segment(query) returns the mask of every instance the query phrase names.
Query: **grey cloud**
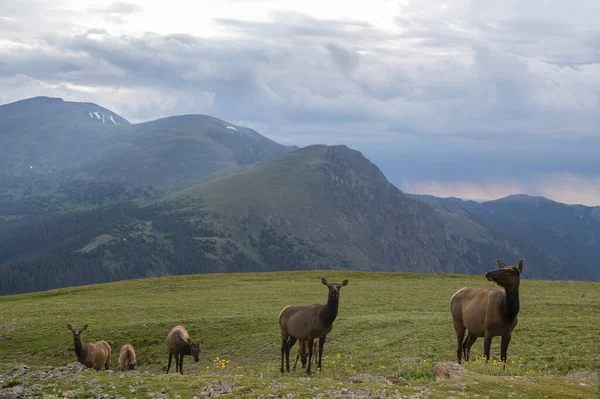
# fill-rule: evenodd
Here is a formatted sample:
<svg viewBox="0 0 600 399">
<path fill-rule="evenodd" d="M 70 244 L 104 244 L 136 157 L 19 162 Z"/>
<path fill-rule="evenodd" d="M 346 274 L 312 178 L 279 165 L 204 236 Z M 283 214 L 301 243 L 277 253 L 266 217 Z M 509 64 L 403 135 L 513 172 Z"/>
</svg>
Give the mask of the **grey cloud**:
<svg viewBox="0 0 600 399">
<path fill-rule="evenodd" d="M 109 90 L 121 88 L 104 106 L 123 105 L 117 98 L 127 92 L 154 93 L 163 100 L 140 96 L 127 107 L 125 117 L 132 120 L 163 116 L 165 112 L 202 112 L 225 118 L 244 120 L 254 124 L 278 126 L 276 133 L 301 140 L 303 135 L 337 133 L 341 124 L 351 122 L 362 127 L 350 130 L 346 136 L 359 135 L 371 126 L 377 126 L 377 134 L 392 136 L 409 131 L 424 135 L 489 135 L 507 133 L 528 136 L 549 133 L 559 136 L 573 132 L 597 134 L 598 120 L 589 105 L 600 92 L 599 85 L 580 83 L 600 78 L 598 69 L 550 63 L 546 58 L 549 53 L 536 43 L 561 32 L 576 38 L 581 34 L 569 25 L 542 20 L 539 35 L 522 35 L 536 19 L 498 20 L 492 24 L 467 18 L 462 28 L 431 17 L 407 15 L 396 20 L 405 30 L 400 34 L 381 31 L 367 23 L 352 21 L 324 21 L 293 13 L 274 13 L 270 22 L 261 22 L 220 19 L 219 24 L 237 34 L 232 38 L 201 38 L 184 34 L 173 35 L 111 36 L 108 32 L 96 29 L 73 37 L 57 33 L 36 38 L 32 49 L 0 49 L 0 75 L 9 78 L 20 74 L 53 85 L 69 83 Z M 525 39 L 533 46 L 531 54 L 518 53 L 513 49 L 523 45 Z M 552 54 L 569 54 L 569 50 L 553 49 Z M 91 34 L 104 36 L 103 40 L 96 40 Z"/>
<path fill-rule="evenodd" d="M 346 49 L 345 47 L 338 45 L 334 43 L 328 43 L 326 46 L 327 50 L 329 51 L 334 62 L 343 72 L 348 72 L 356 68 L 360 61 L 360 57 L 355 51 Z"/>
</svg>

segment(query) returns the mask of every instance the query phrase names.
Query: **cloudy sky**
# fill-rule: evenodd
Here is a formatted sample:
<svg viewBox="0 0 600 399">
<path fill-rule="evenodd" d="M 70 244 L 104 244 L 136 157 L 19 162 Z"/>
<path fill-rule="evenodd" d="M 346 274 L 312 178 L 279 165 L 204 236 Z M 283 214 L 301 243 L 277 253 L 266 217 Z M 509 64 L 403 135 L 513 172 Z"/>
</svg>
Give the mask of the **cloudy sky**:
<svg viewBox="0 0 600 399">
<path fill-rule="evenodd" d="M 543 195 L 566 203 L 600 204 L 600 118 L 600 2 L 583 0 L 503 0 L 442 1 L 420 0 L 373 0 L 356 2 L 260 0 L 206 1 L 117 1 L 20 0 L 0 2 L 0 104 L 38 95 L 61 97 L 66 100 L 96 102 L 135 122 L 176 114 L 204 113 L 249 127 L 286 144 L 346 144 L 361 151 L 381 168 L 391 181 L 405 191 L 485 200 L 516 193 Z"/>
</svg>

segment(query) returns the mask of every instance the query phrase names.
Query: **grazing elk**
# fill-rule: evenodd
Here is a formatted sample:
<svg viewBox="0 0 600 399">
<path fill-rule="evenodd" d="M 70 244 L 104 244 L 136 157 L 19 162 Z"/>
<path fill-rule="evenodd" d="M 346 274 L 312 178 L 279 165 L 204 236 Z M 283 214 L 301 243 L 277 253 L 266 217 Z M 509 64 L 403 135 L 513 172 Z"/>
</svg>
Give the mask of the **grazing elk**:
<svg viewBox="0 0 600 399">
<path fill-rule="evenodd" d="M 81 336 L 83 331 L 87 330 L 88 326 L 87 324 L 80 329 L 73 328 L 71 324 L 68 324 L 68 329 L 73 333 L 75 351 L 78 361 L 85 366 L 89 368 L 93 368 L 98 371 L 104 366 L 107 371 L 110 367 L 111 359 L 111 346 L 105 341 L 101 341 L 92 344 L 90 343 L 84 344 Z"/>
<path fill-rule="evenodd" d="M 344 280 L 341 284 L 337 283 L 329 283 L 323 278 L 321 282 L 329 288 L 327 305 L 316 304 L 310 305 L 291 305 L 284 308 L 279 315 L 279 319 L 282 343 L 281 350 L 281 372 L 284 373 L 284 355 L 286 362 L 286 370 L 290 372 L 289 359 L 290 350 L 297 340 L 312 343 L 314 339 L 318 339 L 319 346 L 318 351 L 318 369 L 321 370 L 321 360 L 325 338 L 332 328 L 332 324 L 335 320 L 337 316 L 339 303 L 339 294 L 342 287 L 348 285 L 348 280 Z M 311 374 L 311 366 L 314 350 L 313 345 L 309 344 L 308 349 L 307 374 Z"/>
<path fill-rule="evenodd" d="M 501 336 L 501 361 L 506 363 L 508 346 L 510 342 L 512 332 L 517 323 L 517 316 L 520 307 L 519 298 L 519 288 L 520 278 L 523 268 L 523 260 L 518 261 L 517 266 L 508 266 L 496 259 L 498 269 L 485 273 L 487 280 L 495 282 L 505 290 L 501 290 L 496 288 L 487 290 L 465 287 L 456 292 L 451 300 L 451 311 L 458 344 L 457 351 L 457 361 L 461 364 L 461 354 L 464 354 L 465 361 L 469 360 L 471 347 L 479 337 L 484 337 L 484 356 L 489 360 L 491 343 L 494 336 Z M 468 330 L 468 335 L 464 340 L 465 330 Z"/>
<path fill-rule="evenodd" d="M 168 374 L 171 366 L 172 357 L 175 356 L 176 368 L 176 372 L 183 374 L 183 359 L 185 355 L 192 355 L 195 362 L 199 362 L 199 356 L 203 342 L 203 340 L 195 343 L 190 339 L 187 331 L 184 327 L 179 325 L 172 328 L 166 339 L 166 344 L 169 352 L 168 365 L 166 373 Z"/>
<path fill-rule="evenodd" d="M 119 361 L 122 371 L 129 370 L 133 370 L 137 365 L 135 352 L 133 346 L 129 344 L 124 344 L 120 350 Z"/>
</svg>

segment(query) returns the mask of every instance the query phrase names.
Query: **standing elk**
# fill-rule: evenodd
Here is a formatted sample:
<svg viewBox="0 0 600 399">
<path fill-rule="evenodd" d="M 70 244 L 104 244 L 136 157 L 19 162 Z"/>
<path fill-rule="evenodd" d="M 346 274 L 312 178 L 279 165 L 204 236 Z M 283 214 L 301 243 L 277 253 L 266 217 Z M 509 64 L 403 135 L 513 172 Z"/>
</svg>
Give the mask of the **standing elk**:
<svg viewBox="0 0 600 399">
<path fill-rule="evenodd" d="M 281 350 L 281 372 L 284 373 L 284 356 L 286 363 L 286 371 L 290 372 L 289 359 L 290 350 L 297 340 L 312 343 L 314 339 L 319 339 L 318 369 L 321 370 L 321 360 L 325 338 L 330 331 L 338 313 L 339 299 L 339 294 L 342 287 L 348 285 L 348 280 L 344 280 L 341 284 L 337 283 L 329 283 L 323 278 L 321 283 L 328 287 L 328 300 L 326 305 L 317 304 L 309 305 L 290 305 L 285 307 L 281 312 L 279 316 L 282 343 Z M 311 365 L 313 358 L 314 349 L 312 344 L 308 344 L 307 374 L 311 375 Z"/>
<path fill-rule="evenodd" d="M 517 323 L 517 315 L 520 309 L 519 294 L 520 276 L 523 270 L 523 260 L 518 261 L 517 266 L 507 266 L 501 260 L 496 260 L 498 269 L 485 273 L 487 280 L 496 282 L 504 291 L 496 288 L 487 290 L 465 287 L 456 292 L 451 300 L 451 311 L 458 344 L 457 351 L 457 359 L 460 364 L 462 353 L 466 362 L 470 359 L 470 350 L 472 346 L 479 337 L 484 337 L 484 355 L 489 361 L 491 343 L 494 336 L 501 336 L 501 361 L 506 363 L 508 346 L 510 342 L 512 332 Z M 464 340 L 465 330 L 468 330 L 468 335 Z"/>
<path fill-rule="evenodd" d="M 98 371 L 103 367 L 107 370 L 109 370 L 111 361 L 111 346 L 105 341 L 100 341 L 96 343 L 83 343 L 81 335 L 88 327 L 87 323 L 80 329 L 73 328 L 71 324 L 68 324 L 68 329 L 72 332 L 74 343 L 75 351 L 78 361 L 86 367 L 93 368 Z"/>
</svg>

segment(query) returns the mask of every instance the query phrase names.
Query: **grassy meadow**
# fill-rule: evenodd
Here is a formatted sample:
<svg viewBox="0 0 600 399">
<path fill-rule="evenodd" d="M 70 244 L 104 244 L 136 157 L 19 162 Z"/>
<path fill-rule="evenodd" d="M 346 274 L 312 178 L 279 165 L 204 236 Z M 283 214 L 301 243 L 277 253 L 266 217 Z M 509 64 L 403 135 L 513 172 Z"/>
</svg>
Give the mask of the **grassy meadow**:
<svg viewBox="0 0 600 399">
<path fill-rule="evenodd" d="M 0 362 L 5 370 L 23 363 L 36 369 L 76 362 L 71 332 L 66 327 L 69 322 L 76 327 L 90 325 L 83 337 L 85 343 L 105 339 L 113 348 L 112 370 L 118 371 L 118 353 L 122 344 L 131 343 L 136 351 L 141 370 L 151 374 L 131 373 L 124 379 L 105 372 L 87 372 L 81 375 L 84 381 L 110 382 L 108 391 L 132 398 L 153 388 L 191 399 L 204 384 L 220 379 L 231 380 L 243 388 L 228 396 L 260 396 L 273 391 L 273 383 L 283 393 L 292 393 L 304 397 L 348 385 L 349 376 L 364 374 L 402 377 L 409 382 L 387 387 L 402 394 L 411 395 L 427 389 L 428 397 L 449 397 L 456 391 L 467 396 L 484 393 L 490 397 L 505 397 L 512 391 L 519 397 L 597 397 L 597 385 L 564 379 L 565 374 L 581 371 L 596 371 L 600 360 L 598 341 L 599 333 L 600 283 L 521 280 L 521 312 L 508 352 L 508 364 L 505 369 L 494 361 L 482 362 L 483 340 L 479 339 L 472 349 L 473 361 L 466 367 L 476 375 L 435 383 L 434 365 L 439 361 L 455 361 L 456 340 L 449 308 L 450 297 L 463 286 L 491 288 L 495 285 L 482 276 L 336 271 L 303 271 L 241 274 L 211 274 L 137 280 L 62 289 L 38 293 L 0 297 Z M 281 376 L 278 313 L 287 304 L 325 303 L 328 289 L 320 283 L 321 276 L 335 283 L 349 278 L 349 284 L 341 290 L 339 313 L 325 346 L 323 370 L 307 379 L 300 365 L 295 372 Z M 187 356 L 184 361 L 184 376 L 163 376 L 167 363 L 165 339 L 170 328 L 178 324 L 186 326 L 193 340 L 205 339 L 199 364 Z M 49 393 L 82 386 L 79 380 L 71 386 L 66 382 L 48 387 Z M 499 360 L 500 337 L 492 342 L 492 359 Z M 358 384 L 380 390 L 380 384 Z M 295 346 L 290 356 L 292 363 L 298 351 Z M 141 386 L 132 394 L 132 384 Z"/>
</svg>

